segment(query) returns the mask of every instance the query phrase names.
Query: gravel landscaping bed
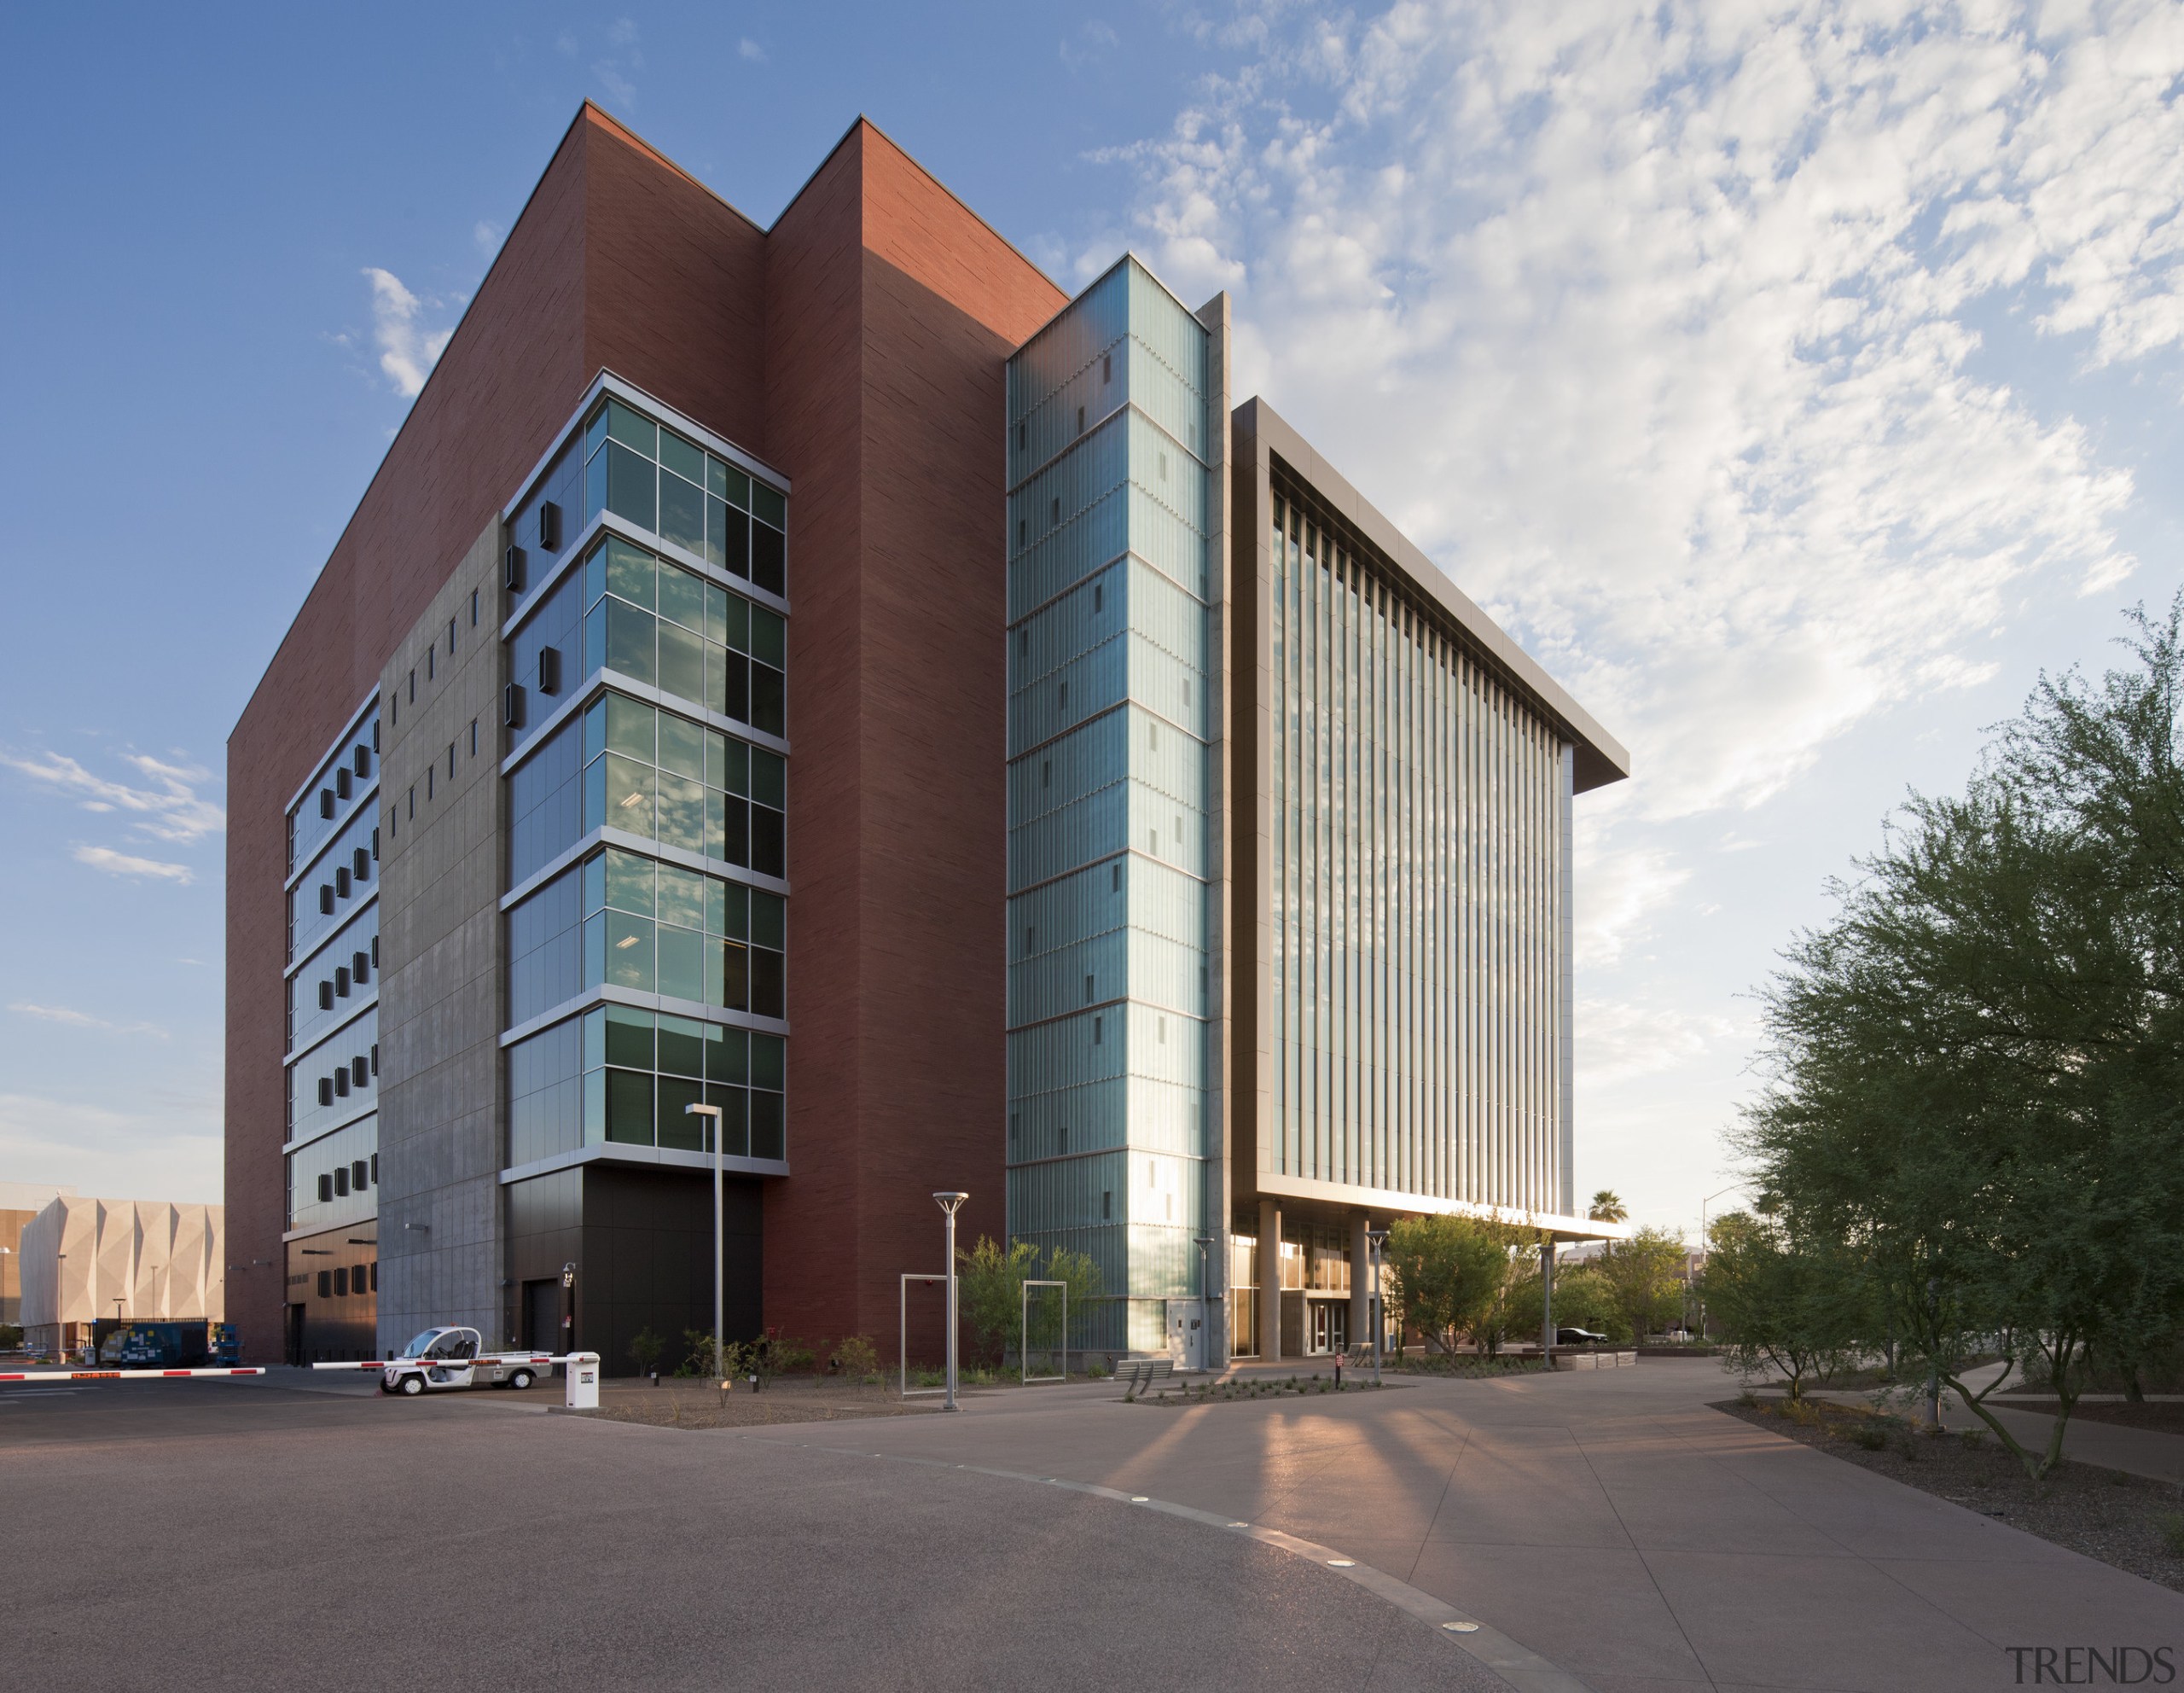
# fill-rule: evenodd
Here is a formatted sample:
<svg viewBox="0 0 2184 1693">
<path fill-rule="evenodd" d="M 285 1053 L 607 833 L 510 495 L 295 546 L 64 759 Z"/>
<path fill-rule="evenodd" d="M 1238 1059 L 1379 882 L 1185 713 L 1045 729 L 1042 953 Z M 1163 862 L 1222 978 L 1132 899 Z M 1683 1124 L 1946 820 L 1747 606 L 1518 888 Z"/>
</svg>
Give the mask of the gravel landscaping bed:
<svg viewBox="0 0 2184 1693">
<path fill-rule="evenodd" d="M 2018 1459 L 1983 1431 L 1976 1440 L 1956 1433 L 1931 1435 L 1897 1418 L 1827 1401 L 1808 1400 L 1803 1417 L 1794 1417 L 1780 1398 L 1721 1401 L 1714 1408 L 1931 1494 L 2007 1522 L 2010 1526 L 2176 1591 L 2184 1591 L 2184 1497 L 2175 1485 L 2065 1460 L 2049 1473 L 2036 1498 Z"/>
<path fill-rule="evenodd" d="M 710 1381 L 663 1380 L 656 1388 L 645 1382 L 611 1382 L 602 1384 L 599 1410 L 569 1414 L 652 1425 L 700 1428 L 752 1426 L 921 1414 L 938 1407 L 938 1399 L 904 1401 L 892 1388 L 836 1382 L 777 1382 L 758 1393 L 742 1386 L 726 1393 Z"/>
<path fill-rule="evenodd" d="M 1339 1386 L 1330 1378 L 1315 1375 L 1306 1377 L 1242 1376 L 1201 1385 L 1165 1383 L 1124 1402 L 1178 1407 L 1223 1403 L 1258 1402 L 1283 1398 L 1380 1391 L 1368 1377 L 1347 1376 Z"/>
</svg>

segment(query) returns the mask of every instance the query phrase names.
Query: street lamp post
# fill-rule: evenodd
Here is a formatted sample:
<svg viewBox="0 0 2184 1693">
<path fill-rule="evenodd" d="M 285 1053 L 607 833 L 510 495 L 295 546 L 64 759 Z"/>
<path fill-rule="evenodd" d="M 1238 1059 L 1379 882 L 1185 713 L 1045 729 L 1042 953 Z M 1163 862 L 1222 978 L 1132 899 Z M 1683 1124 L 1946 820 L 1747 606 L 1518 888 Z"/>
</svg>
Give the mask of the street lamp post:
<svg viewBox="0 0 2184 1693">
<path fill-rule="evenodd" d="M 694 1103 L 684 1106 L 686 1114 L 708 1120 L 707 1131 L 712 1142 L 714 1242 L 713 1252 L 714 1361 L 724 1387 L 727 1382 L 723 1346 L 724 1271 L 723 1267 L 723 1142 L 721 1107 Z"/>
<path fill-rule="evenodd" d="M 1372 1307 L 1370 1318 L 1373 1332 L 1374 1359 L 1374 1382 L 1377 1388 L 1381 1382 L 1381 1356 L 1385 1320 L 1382 1309 L 1380 1267 L 1384 1248 L 1389 1234 L 1386 1229 L 1374 1230 L 1368 1228 L 1367 1234 L 1372 1283 Z"/>
<path fill-rule="evenodd" d="M 969 1196 L 966 1192 L 935 1192 L 932 1197 L 944 1213 L 946 1234 L 946 1393 L 944 1409 L 951 1412 L 959 1410 L 956 1397 L 957 1386 L 957 1309 L 956 1222 L 957 1211 Z"/>
<path fill-rule="evenodd" d="M 1704 1197 L 1701 1203 L 1701 1240 L 1699 1250 L 1702 1271 L 1710 1255 L 1711 1242 L 1706 1223 L 1706 1207 L 1713 1200 L 1731 1193 L 1743 1190 L 1746 1184 L 1740 1183 Z M 1705 1300 L 1702 1294 L 1699 1303 L 1699 1339 L 1702 1343 L 1706 1335 Z"/>
<path fill-rule="evenodd" d="M 1201 1313 L 1200 1367 L 1211 1370 L 1211 1365 L 1207 1353 L 1212 1335 L 1210 1319 L 1210 1250 L 1217 1242 L 1216 1236 L 1200 1236 L 1194 1238 L 1201 1260 Z"/>
</svg>

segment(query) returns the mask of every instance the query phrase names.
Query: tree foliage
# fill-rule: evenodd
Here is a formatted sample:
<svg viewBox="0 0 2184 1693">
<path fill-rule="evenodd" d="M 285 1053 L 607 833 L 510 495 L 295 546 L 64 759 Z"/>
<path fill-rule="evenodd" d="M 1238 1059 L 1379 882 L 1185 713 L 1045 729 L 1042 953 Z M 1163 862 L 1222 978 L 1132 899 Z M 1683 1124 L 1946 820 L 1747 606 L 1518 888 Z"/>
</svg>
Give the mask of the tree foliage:
<svg viewBox="0 0 2184 1693">
<path fill-rule="evenodd" d="M 1635 1342 L 1653 1329 L 1675 1322 L 1681 1311 L 1685 1245 L 1679 1235 L 1650 1225 L 1640 1229 L 1628 1240 L 1609 1242 L 1593 1265 L 1621 1328 Z"/>
<path fill-rule="evenodd" d="M 1859 1267 L 1834 1241 L 1796 1236 L 1777 1222 L 1734 1212 L 1716 1220 L 1700 1287 L 1711 1323 L 1723 1333 L 1734 1365 L 1748 1375 L 1769 1365 L 1786 1379 L 1792 1399 L 1801 1399 L 1807 1378 L 1831 1375 L 1857 1351 L 1871 1329 Z"/>
<path fill-rule="evenodd" d="M 1855 882 L 1836 885 L 1834 920 L 1797 940 L 1765 996 L 1768 1085 L 1741 1132 L 1763 1199 L 1796 1240 L 1832 1242 L 1859 1265 L 1871 1345 L 1890 1337 L 1972 1409 L 2038 1481 L 2056 1460 L 2089 1353 L 2124 1369 L 2175 1332 L 2184 1302 L 2184 775 L 2175 752 L 2184 667 L 2179 600 L 2164 621 L 2134 616 L 2130 663 L 2092 684 L 2076 674 L 2042 679 L 2020 718 L 2002 729 L 1960 797 L 1912 796 Z M 2051 1376 L 2062 1402 L 2044 1452 L 2022 1447 L 1964 1380 L 1967 1359 L 1992 1349 Z"/>
<path fill-rule="evenodd" d="M 1040 1254 L 1033 1243 L 1018 1239 L 1005 1247 L 983 1235 L 971 1249 L 958 1252 L 958 1298 L 961 1319 L 972 1333 L 975 1355 L 996 1366 L 1015 1355 L 1025 1325 L 1025 1283 L 1034 1279 L 1066 1283 L 1071 1328 L 1077 1330 L 1104 1291 L 1100 1267 L 1089 1255 L 1061 1248 L 1054 1248 L 1043 1266 Z M 1035 1349 L 1060 1346 L 1059 1300 L 1050 1306 L 1035 1294 L 1030 1309 L 1031 1343 Z"/>
<path fill-rule="evenodd" d="M 1383 1255 L 1386 1277 L 1384 1295 L 1407 1327 L 1417 1329 L 1438 1350 L 1453 1353 L 1461 1337 L 1471 1335 L 1484 1351 L 1495 1351 L 1508 1328 L 1513 1248 L 1533 1237 L 1531 1231 L 1484 1219 L 1447 1214 L 1402 1219 L 1391 1225 Z"/>
</svg>

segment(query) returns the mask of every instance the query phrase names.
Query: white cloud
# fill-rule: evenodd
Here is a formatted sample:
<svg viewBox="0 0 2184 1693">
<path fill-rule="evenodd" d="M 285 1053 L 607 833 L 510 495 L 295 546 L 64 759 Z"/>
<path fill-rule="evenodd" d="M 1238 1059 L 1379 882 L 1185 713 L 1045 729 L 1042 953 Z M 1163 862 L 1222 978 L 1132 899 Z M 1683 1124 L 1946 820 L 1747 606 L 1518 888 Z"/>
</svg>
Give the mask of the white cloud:
<svg viewBox="0 0 2184 1693">
<path fill-rule="evenodd" d="M 78 845 L 72 854 L 76 861 L 112 875 L 129 877 L 169 881 L 186 886 L 194 881 L 194 874 L 187 866 L 122 853 L 103 846 Z"/>
<path fill-rule="evenodd" d="M 473 243 L 480 253 L 490 257 L 497 251 L 504 231 L 497 224 L 483 219 L 475 222 L 472 233 Z"/>
<path fill-rule="evenodd" d="M 1633 749 L 1639 781 L 1609 807 L 1633 822 L 1757 805 L 1805 771 L 1826 745 L 1875 711 L 1990 675 L 1960 649 L 1986 637 L 2034 572 L 2107 588 L 2131 569 L 2110 527 L 2133 491 L 2073 419 L 2046 416 L 1975 368 L 1974 309 L 2018 288 L 2046 333 L 2082 333 L 2088 357 L 2111 360 L 2183 340 L 2184 113 L 2168 93 L 2184 63 L 2184 13 L 2166 6 L 2094 7 L 2108 38 L 2065 18 L 1955 10 L 1773 15 L 1706 5 L 1402 3 L 1367 21 L 1329 23 L 1278 7 L 1257 20 L 1263 49 L 1155 143 L 1124 153 L 1145 178 L 1136 239 L 1189 298 L 1236 290 L 1240 393 L 1263 391 L 1555 670 Z"/>
<path fill-rule="evenodd" d="M 366 267 L 363 273 L 371 283 L 375 341 L 380 352 L 380 369 L 401 395 L 412 399 L 418 393 L 454 332 L 452 328 L 428 331 L 421 321 L 428 303 L 410 291 L 393 274 L 380 267 Z"/>
<path fill-rule="evenodd" d="M 764 63 L 768 62 L 768 55 L 761 45 L 748 37 L 739 39 L 738 51 L 741 57 L 747 61 Z"/>
<path fill-rule="evenodd" d="M 147 1034 L 163 1039 L 169 1038 L 167 1031 L 152 1023 L 120 1024 L 69 1008 L 18 1002 L 11 1004 L 9 1009 L 17 1014 L 67 1027 L 130 1034 Z"/>
<path fill-rule="evenodd" d="M 198 765 L 169 763 L 145 754 L 122 754 L 122 761 L 151 781 L 148 786 L 136 786 L 98 776 L 72 758 L 49 752 L 31 758 L 0 753 L 0 762 L 55 792 L 75 797 L 83 810 L 132 815 L 137 832 L 161 841 L 186 845 L 225 829 L 224 808 L 198 793 L 199 786 L 212 780 L 212 772 Z"/>
<path fill-rule="evenodd" d="M 1750 1024 L 1721 1015 L 1692 1015 L 1662 1004 L 1585 999 L 1575 1007 L 1577 1088 L 1579 1097 L 1639 1079 L 1671 1072 L 1712 1054 L 1740 1064 Z"/>
</svg>

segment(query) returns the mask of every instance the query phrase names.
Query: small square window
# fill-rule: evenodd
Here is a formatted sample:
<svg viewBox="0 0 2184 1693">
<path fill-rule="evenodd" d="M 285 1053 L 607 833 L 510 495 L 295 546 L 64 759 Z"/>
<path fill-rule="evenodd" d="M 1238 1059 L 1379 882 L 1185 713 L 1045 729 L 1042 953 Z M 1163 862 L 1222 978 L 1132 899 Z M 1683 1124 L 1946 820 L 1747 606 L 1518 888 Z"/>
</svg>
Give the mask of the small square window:
<svg viewBox="0 0 2184 1693">
<path fill-rule="evenodd" d="M 370 750 L 360 743 L 355 749 L 354 764 L 355 774 L 360 779 L 368 777 L 370 772 L 369 768 Z"/>
<path fill-rule="evenodd" d="M 1043 760 L 1042 767 L 1042 788 L 1047 788 L 1051 786 L 1051 760 Z"/>
<path fill-rule="evenodd" d="M 350 1067 L 353 1085 L 360 1091 L 369 1085 L 369 1070 L 367 1059 L 362 1055 L 351 1060 Z"/>
<path fill-rule="evenodd" d="M 1093 1044 L 1096 1045 L 1103 1044 L 1103 1017 L 1095 1016 L 1094 1027 L 1094 1034 Z"/>
<path fill-rule="evenodd" d="M 321 913 L 324 915 L 331 915 L 334 908 L 334 891 L 332 883 L 322 884 L 319 889 L 319 904 Z"/>
<path fill-rule="evenodd" d="M 322 1299 L 332 1297 L 332 1271 L 322 1270 L 317 1272 L 317 1295 Z"/>
<path fill-rule="evenodd" d="M 1088 973 L 1084 978 L 1084 1002 L 1090 1004 L 1095 996 L 1095 975 Z"/>
<path fill-rule="evenodd" d="M 1026 450 L 1028 443 L 1027 424 L 1019 421 L 1018 433 L 1018 444 L 1019 451 Z"/>
<path fill-rule="evenodd" d="M 378 1290 L 378 1263 L 374 1260 L 369 1266 L 369 1290 L 375 1294 Z"/>
<path fill-rule="evenodd" d="M 334 1196 L 332 1176 L 330 1172 L 320 1174 L 317 1178 L 317 1193 L 320 1202 L 330 1202 Z"/>
<path fill-rule="evenodd" d="M 377 1168 L 379 1155 L 375 1152 L 369 1157 L 369 1172 L 371 1184 L 375 1186 L 377 1183 Z M 375 1290 L 376 1283 L 376 1265 L 375 1260 L 374 1277 L 374 1285 Z"/>
<path fill-rule="evenodd" d="M 360 846 L 353 850 L 351 872 L 354 881 L 362 882 L 369 879 L 370 861 L 370 853 L 365 847 Z"/>
<path fill-rule="evenodd" d="M 338 1297 L 346 1297 L 349 1291 L 349 1271 L 345 1265 L 335 1268 L 333 1273 L 334 1279 L 334 1294 Z"/>
<path fill-rule="evenodd" d="M 1121 864 L 1118 859 L 1111 867 L 1111 892 L 1119 893 L 1121 880 Z"/>
<path fill-rule="evenodd" d="M 337 997 L 347 997 L 350 991 L 350 975 L 345 965 L 335 969 L 334 980 L 334 991 Z"/>
<path fill-rule="evenodd" d="M 1080 405 L 1077 410 L 1077 433 L 1081 435 L 1083 432 L 1085 426 L 1085 409 Z"/>
<path fill-rule="evenodd" d="M 1103 585 L 1095 583 L 1093 603 L 1093 608 L 1095 614 L 1101 612 L 1103 602 Z"/>
<path fill-rule="evenodd" d="M 318 985 L 318 1004 L 321 1010 L 329 1010 L 333 1009 L 334 989 L 333 982 L 329 980 L 322 980 Z"/>
<path fill-rule="evenodd" d="M 333 1173 L 334 1190 L 336 1196 L 347 1196 L 350 1191 L 349 1172 L 346 1165 L 336 1167 Z"/>
<path fill-rule="evenodd" d="M 322 1107 L 331 1106 L 334 1098 L 334 1085 L 331 1077 L 322 1077 L 318 1079 L 317 1089 L 319 1104 Z"/>
<path fill-rule="evenodd" d="M 1058 525 L 1060 518 L 1059 497 L 1054 497 L 1051 503 L 1052 523 Z"/>
<path fill-rule="evenodd" d="M 335 797 L 331 788 L 322 789 L 320 794 L 320 813 L 322 818 L 332 818 L 335 811 Z"/>
<path fill-rule="evenodd" d="M 1103 354 L 1102 362 L 1102 383 L 1112 382 L 1112 354 Z"/>
<path fill-rule="evenodd" d="M 1102 1196 L 1101 1215 L 1103 1220 L 1109 1220 L 1112 1217 L 1112 1190 L 1103 1190 Z"/>
<path fill-rule="evenodd" d="M 351 1166 L 351 1186 L 354 1190 L 360 1192 L 366 1189 L 369 1170 L 369 1163 L 363 1160 L 357 1160 Z"/>
</svg>

